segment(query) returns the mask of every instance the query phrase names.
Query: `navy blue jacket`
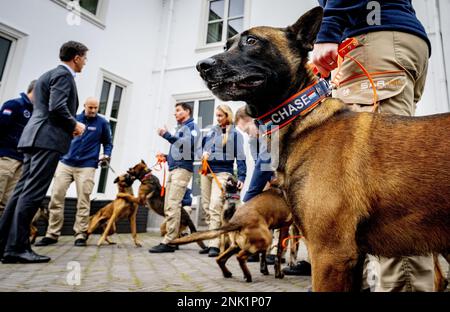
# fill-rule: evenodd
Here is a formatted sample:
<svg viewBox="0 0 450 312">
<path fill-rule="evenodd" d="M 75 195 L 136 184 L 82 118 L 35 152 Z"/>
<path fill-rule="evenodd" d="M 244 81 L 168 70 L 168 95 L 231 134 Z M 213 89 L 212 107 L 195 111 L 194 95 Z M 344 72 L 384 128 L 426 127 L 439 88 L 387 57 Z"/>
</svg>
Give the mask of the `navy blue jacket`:
<svg viewBox="0 0 450 312">
<path fill-rule="evenodd" d="M 187 206 L 191 206 L 192 204 L 192 192 L 190 188 L 187 188 L 183 198 L 182 201 L 182 207 Z"/>
<path fill-rule="evenodd" d="M 22 161 L 23 161 L 23 154 L 17 151 L 18 143 L 25 126 L 28 122 L 32 114 L 33 109 L 33 105 L 28 97 L 25 93 L 21 93 L 19 98 L 10 100 L 4 103 L 0 110 L 0 157 L 7 157 Z"/>
<path fill-rule="evenodd" d="M 227 172 L 234 175 L 233 165 L 236 158 L 238 173 L 238 180 L 244 183 L 246 176 L 246 159 L 243 147 L 243 136 L 238 132 L 234 126 L 231 126 L 226 144 L 226 145 L 222 147 L 223 129 L 217 125 L 212 128 L 203 139 L 202 146 L 203 150 L 210 153 L 208 160 L 211 169 L 214 173 Z"/>
<path fill-rule="evenodd" d="M 257 195 L 261 193 L 266 185 L 272 178 L 275 172 L 271 170 L 263 170 L 262 166 L 270 164 L 271 161 L 270 154 L 268 154 L 264 145 L 265 144 L 261 144 L 261 151 L 258 155 L 248 190 L 247 191 L 244 196 L 243 201 L 246 202 L 250 200 Z"/>
<path fill-rule="evenodd" d="M 170 172 L 178 167 L 193 172 L 193 161 L 200 158 L 200 132 L 192 117 L 178 127 L 176 133 L 172 136 L 168 131 L 162 136 L 171 144 L 167 160 Z"/>
<path fill-rule="evenodd" d="M 112 137 L 109 122 L 102 116 L 98 114 L 93 118 L 86 118 L 84 111 L 76 116 L 76 120 L 86 125 L 85 131 L 82 136 L 75 137 L 72 141 L 70 147 L 69 152 L 62 157 L 61 162 L 69 166 L 82 168 L 89 167 L 97 168 L 99 159 L 100 145 L 103 145 L 104 155 L 111 156 L 112 148 Z"/>
<path fill-rule="evenodd" d="M 381 7 L 380 14 L 380 25 L 369 25 L 367 21 L 368 14 L 370 14 L 373 10 L 372 6 L 367 9 L 367 3 L 371 0 L 319 0 L 320 5 L 324 8 L 324 15 L 320 30 L 317 36 L 316 43 L 323 43 L 327 42 L 336 43 L 340 43 L 346 38 L 370 32 L 387 30 L 405 32 L 415 35 L 423 39 L 428 44 L 429 50 L 429 55 L 431 55 L 431 45 L 427 35 L 423 26 L 417 18 L 411 2 L 411 0 L 386 0 L 378 1 Z"/>
</svg>

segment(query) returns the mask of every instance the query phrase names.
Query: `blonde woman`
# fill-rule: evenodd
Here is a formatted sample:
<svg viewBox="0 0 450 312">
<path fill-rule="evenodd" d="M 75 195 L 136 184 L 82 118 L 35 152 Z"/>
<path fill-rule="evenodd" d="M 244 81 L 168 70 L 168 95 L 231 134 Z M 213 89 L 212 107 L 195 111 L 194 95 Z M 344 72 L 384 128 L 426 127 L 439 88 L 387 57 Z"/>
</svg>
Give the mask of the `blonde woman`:
<svg viewBox="0 0 450 312">
<path fill-rule="evenodd" d="M 238 177 L 238 188 L 242 189 L 246 176 L 246 163 L 243 145 L 243 137 L 236 129 L 233 124 L 233 113 L 229 106 L 222 104 L 217 107 L 215 112 L 217 123 L 207 134 L 204 138 L 202 143 L 203 151 L 203 157 L 207 159 L 212 171 L 217 177 L 222 186 L 228 177 L 234 173 L 234 162 L 237 161 Z M 201 185 L 202 207 L 206 217 L 206 221 L 210 229 L 215 229 L 221 226 L 221 217 L 223 206 L 223 195 L 221 189 L 210 171 L 206 176 L 201 175 Z M 199 253 L 208 253 L 208 257 L 216 257 L 219 253 L 219 239 L 214 239 L 209 241 L 209 248 Z"/>
</svg>

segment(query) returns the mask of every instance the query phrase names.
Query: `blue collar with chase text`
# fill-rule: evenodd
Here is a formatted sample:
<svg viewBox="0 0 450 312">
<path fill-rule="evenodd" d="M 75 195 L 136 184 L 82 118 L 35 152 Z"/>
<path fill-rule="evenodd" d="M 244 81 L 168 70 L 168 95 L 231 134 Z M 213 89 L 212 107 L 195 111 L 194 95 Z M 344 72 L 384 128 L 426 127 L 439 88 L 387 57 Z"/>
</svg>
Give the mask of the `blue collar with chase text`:
<svg viewBox="0 0 450 312">
<path fill-rule="evenodd" d="M 270 134 L 275 131 L 280 129 L 287 125 L 299 116 L 304 116 L 317 106 L 320 102 L 331 94 L 331 86 L 325 79 L 319 79 L 318 81 L 295 94 L 278 106 L 272 110 L 257 118 L 259 124 L 265 127 L 264 135 Z"/>
</svg>

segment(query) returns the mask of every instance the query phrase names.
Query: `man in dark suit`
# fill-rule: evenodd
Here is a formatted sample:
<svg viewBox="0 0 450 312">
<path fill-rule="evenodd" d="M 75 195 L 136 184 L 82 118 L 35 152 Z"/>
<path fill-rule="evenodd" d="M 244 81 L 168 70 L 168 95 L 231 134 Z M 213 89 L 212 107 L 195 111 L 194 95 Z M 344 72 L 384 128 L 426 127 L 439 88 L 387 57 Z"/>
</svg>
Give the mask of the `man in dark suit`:
<svg viewBox="0 0 450 312">
<path fill-rule="evenodd" d="M 0 222 L 0 257 L 3 263 L 37 263 L 50 261 L 49 257 L 39 255 L 32 251 L 29 240 L 31 220 L 44 199 L 61 156 L 68 151 L 72 138 L 81 135 L 86 127 L 75 119 L 78 103 L 77 89 L 74 78 L 75 74 L 81 72 L 86 62 L 87 47 L 77 42 L 69 41 L 60 48 L 60 58 L 62 64 L 42 75 L 36 83 L 34 97 L 34 112 L 23 132 L 18 147 L 24 154 L 23 173 L 6 207 Z"/>
</svg>

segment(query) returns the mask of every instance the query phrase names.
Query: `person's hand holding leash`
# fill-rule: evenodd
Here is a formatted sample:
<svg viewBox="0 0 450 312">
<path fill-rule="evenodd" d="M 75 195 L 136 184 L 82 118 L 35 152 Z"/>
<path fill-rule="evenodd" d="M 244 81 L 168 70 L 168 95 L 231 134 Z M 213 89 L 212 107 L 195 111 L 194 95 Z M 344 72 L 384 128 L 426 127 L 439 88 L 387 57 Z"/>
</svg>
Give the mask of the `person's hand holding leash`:
<svg viewBox="0 0 450 312">
<path fill-rule="evenodd" d="M 312 52 L 312 60 L 313 64 L 317 67 L 321 76 L 325 78 L 329 76 L 330 72 L 337 67 L 338 51 L 338 43 L 317 43 L 319 44 L 314 44 L 314 48 Z"/>
</svg>

